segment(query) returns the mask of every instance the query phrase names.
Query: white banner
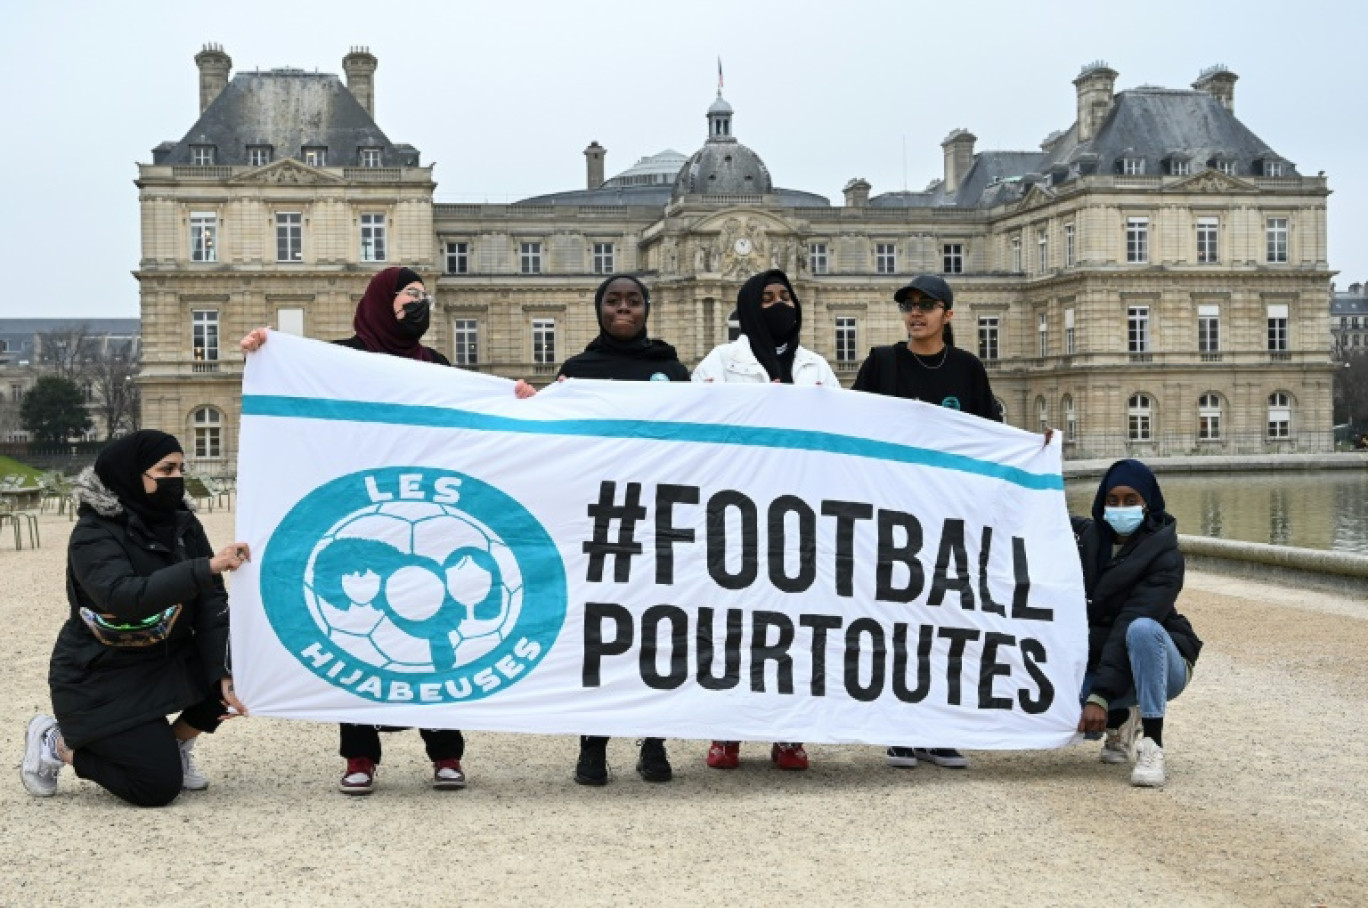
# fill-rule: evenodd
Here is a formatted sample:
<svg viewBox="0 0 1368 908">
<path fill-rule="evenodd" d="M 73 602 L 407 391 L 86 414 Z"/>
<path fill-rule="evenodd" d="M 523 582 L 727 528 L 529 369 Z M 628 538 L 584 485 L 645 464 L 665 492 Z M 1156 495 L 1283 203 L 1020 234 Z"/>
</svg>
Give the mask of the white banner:
<svg viewBox="0 0 1368 908">
<path fill-rule="evenodd" d="M 1072 741 L 1087 647 L 1081 576 L 1064 500 L 1058 443 L 1042 449 L 1040 436 L 916 402 L 819 387 L 570 380 L 520 402 L 506 380 L 276 334 L 246 365 L 240 452 L 238 534 L 255 552 L 232 587 L 233 658 L 238 691 L 256 715 L 365 723 L 525 732 L 997 748 L 1056 747 Z"/>
</svg>

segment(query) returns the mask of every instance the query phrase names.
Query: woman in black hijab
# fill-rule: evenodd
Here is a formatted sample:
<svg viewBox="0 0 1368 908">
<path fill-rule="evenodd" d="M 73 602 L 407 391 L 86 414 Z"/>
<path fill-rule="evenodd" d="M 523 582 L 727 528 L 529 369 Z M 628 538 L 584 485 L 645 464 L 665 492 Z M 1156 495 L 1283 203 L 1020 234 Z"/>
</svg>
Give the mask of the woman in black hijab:
<svg viewBox="0 0 1368 908">
<path fill-rule="evenodd" d="M 29 722 L 20 777 L 33 796 L 53 796 L 62 766 L 72 765 L 77 775 L 140 807 L 170 804 L 183 788 L 196 790 L 208 787 L 190 755 L 198 734 L 215 730 L 222 719 L 247 713 L 235 694 L 228 664 L 228 603 L 221 573 L 237 569 L 250 556 L 247 544 L 236 542 L 215 554 L 184 496 L 184 456 L 177 439 L 165 433 L 144 429 L 112 442 L 78 478 L 74 492 L 80 513 L 68 546 L 67 591 L 70 613 L 59 634 L 50 662 L 49 681 L 55 717 L 40 715 Z M 166 715 L 179 712 L 179 718 L 168 724 Z"/>
<path fill-rule="evenodd" d="M 648 338 L 647 323 L 650 311 L 650 295 L 645 285 L 633 275 L 615 274 L 605 279 L 596 290 L 594 301 L 596 319 L 601 331 L 582 353 L 565 360 L 560 371 L 560 377 L 621 380 L 688 381 L 691 375 L 679 360 L 675 348 L 662 340 Z"/>
</svg>

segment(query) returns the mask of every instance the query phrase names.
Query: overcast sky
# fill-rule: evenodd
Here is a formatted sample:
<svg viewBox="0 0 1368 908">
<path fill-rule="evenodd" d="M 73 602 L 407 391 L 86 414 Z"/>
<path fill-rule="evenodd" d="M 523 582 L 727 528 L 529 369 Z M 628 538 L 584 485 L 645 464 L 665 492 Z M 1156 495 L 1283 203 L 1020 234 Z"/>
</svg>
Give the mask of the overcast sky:
<svg viewBox="0 0 1368 908">
<path fill-rule="evenodd" d="M 585 185 L 584 147 L 593 139 L 606 146 L 609 176 L 666 147 L 688 154 L 703 144 L 720 55 L 737 138 L 764 158 L 778 186 L 820 193 L 838 205 L 847 180 L 864 176 L 878 192 L 922 187 L 942 173 L 941 139 L 960 126 L 978 135 L 977 149 L 1035 150 L 1045 135 L 1075 120 L 1074 78 L 1083 64 L 1102 59 L 1119 73 L 1118 90 L 1146 84 L 1187 89 L 1203 68 L 1221 62 L 1237 74 L 1236 116 L 1304 174 L 1329 176 L 1330 265 L 1340 288 L 1368 278 L 1368 184 L 1364 52 L 1368 8 L 1359 2 L 1123 4 L 822 0 L 698 2 L 423 2 L 334 0 L 326 5 L 254 0 L 209 7 L 181 2 L 7 0 L 0 22 L 0 83 L 8 126 L 0 150 L 4 179 L 0 250 L 5 272 L 20 279 L 0 304 L 0 316 L 128 317 L 138 315 L 139 242 L 136 163 L 150 162 L 153 145 L 184 136 L 198 116 L 198 74 L 192 58 L 207 41 L 223 45 L 237 72 L 286 66 L 341 74 L 341 58 L 356 44 L 377 55 L 376 120 L 392 141 L 414 145 L 435 168 L 438 201 L 503 201 Z"/>
</svg>

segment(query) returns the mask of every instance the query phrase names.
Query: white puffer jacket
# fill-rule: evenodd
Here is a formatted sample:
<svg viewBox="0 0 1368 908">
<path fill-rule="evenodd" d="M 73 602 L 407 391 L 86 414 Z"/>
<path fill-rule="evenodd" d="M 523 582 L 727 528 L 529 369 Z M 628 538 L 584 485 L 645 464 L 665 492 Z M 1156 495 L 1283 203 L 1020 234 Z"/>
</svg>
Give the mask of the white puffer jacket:
<svg viewBox="0 0 1368 908">
<path fill-rule="evenodd" d="M 771 379 L 754 355 L 746 337 L 742 334 L 737 340 L 716 347 L 697 365 L 692 374 L 692 381 L 768 383 Z M 793 385 L 819 385 L 836 389 L 841 389 L 840 381 L 824 358 L 800 345 L 795 352 L 793 370 Z"/>
</svg>

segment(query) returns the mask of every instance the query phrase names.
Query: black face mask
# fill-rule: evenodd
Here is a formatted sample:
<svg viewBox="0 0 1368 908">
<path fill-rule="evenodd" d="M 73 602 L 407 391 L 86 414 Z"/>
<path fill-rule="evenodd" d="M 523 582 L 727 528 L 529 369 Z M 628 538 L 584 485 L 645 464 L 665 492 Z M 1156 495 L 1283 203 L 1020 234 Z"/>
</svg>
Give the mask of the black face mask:
<svg viewBox="0 0 1368 908">
<path fill-rule="evenodd" d="M 405 317 L 397 322 L 400 332 L 406 336 L 416 339 L 422 337 L 429 328 L 430 320 L 430 301 L 424 300 L 404 303 L 402 307 Z"/>
<path fill-rule="evenodd" d="M 762 318 L 776 345 L 783 345 L 788 341 L 797 323 L 797 312 L 793 306 L 780 303 L 776 303 L 761 311 Z"/>
<path fill-rule="evenodd" d="M 179 476 L 155 477 L 156 491 L 147 494 L 152 508 L 161 512 L 173 512 L 180 506 L 184 498 L 185 492 L 184 478 Z"/>
</svg>

